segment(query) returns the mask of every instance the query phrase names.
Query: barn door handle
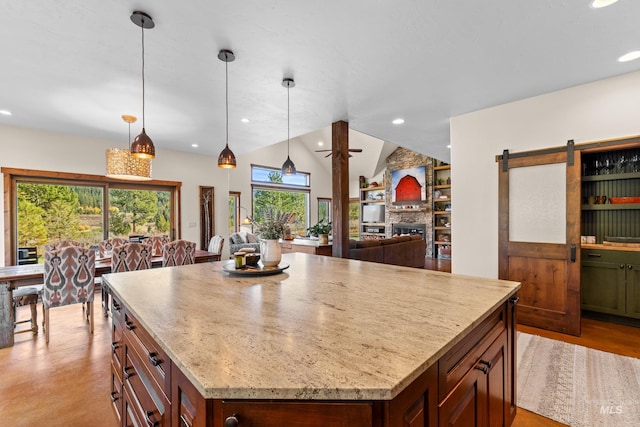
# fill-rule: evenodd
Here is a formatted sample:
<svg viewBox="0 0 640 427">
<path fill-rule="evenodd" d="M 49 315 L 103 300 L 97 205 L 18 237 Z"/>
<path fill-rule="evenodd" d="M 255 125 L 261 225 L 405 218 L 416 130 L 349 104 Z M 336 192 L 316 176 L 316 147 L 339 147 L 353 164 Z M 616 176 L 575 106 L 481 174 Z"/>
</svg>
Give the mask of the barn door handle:
<svg viewBox="0 0 640 427">
<path fill-rule="evenodd" d="M 571 262 L 574 263 L 576 262 L 576 245 L 574 244 L 572 244 L 570 248 L 570 252 Z"/>
</svg>

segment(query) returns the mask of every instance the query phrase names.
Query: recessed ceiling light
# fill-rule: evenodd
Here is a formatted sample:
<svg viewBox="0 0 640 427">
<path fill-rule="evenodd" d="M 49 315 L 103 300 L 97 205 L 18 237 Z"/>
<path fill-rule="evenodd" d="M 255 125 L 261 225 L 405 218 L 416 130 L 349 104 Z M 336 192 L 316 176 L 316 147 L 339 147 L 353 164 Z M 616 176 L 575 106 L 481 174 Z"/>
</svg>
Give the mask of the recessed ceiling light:
<svg viewBox="0 0 640 427">
<path fill-rule="evenodd" d="M 198 148 L 198 144 L 193 143 L 193 144 L 190 145 L 194 148 Z"/>
<path fill-rule="evenodd" d="M 627 62 L 640 58 L 640 51 L 631 51 L 619 57 L 618 60 L 620 62 Z"/>
<path fill-rule="evenodd" d="M 321 147 L 323 146 L 323 141 L 318 141 L 317 145 Z"/>
<path fill-rule="evenodd" d="M 451 148 L 451 144 L 448 144 L 447 147 L 449 150 Z"/>
<path fill-rule="evenodd" d="M 1 111 L 0 109 L 0 113 L 1 115 L 10 116 L 12 115 L 11 111 L 2 109 Z"/>
<path fill-rule="evenodd" d="M 242 117 L 241 122 L 245 123 L 249 123 L 250 120 L 247 118 L 243 118 Z"/>
<path fill-rule="evenodd" d="M 397 118 L 392 121 L 392 123 L 396 125 L 402 124 L 406 121 L 405 120 L 401 118 Z"/>
<path fill-rule="evenodd" d="M 601 8 L 606 7 L 612 4 L 617 2 L 619 0 L 592 0 L 594 1 L 590 5 L 594 8 Z"/>
</svg>

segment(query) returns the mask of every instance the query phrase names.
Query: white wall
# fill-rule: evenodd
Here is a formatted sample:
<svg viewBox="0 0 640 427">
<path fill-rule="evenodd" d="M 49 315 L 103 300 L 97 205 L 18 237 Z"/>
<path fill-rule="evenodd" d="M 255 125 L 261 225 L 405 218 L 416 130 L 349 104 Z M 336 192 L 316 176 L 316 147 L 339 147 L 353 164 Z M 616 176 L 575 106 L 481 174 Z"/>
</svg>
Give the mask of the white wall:
<svg viewBox="0 0 640 427">
<path fill-rule="evenodd" d="M 286 157 L 286 143 L 280 143 L 237 157 L 238 167 L 234 169 L 221 169 L 217 167 L 217 158 L 202 155 L 158 149 L 152 165 L 153 179 L 182 182 L 181 193 L 182 222 L 181 237 L 199 243 L 199 186 L 213 186 L 215 190 L 215 233 L 225 237 L 223 260 L 228 256 L 228 190 L 241 191 L 241 205 L 251 210 L 250 163 L 280 168 Z M 105 152 L 107 148 L 122 147 L 122 143 L 67 134 L 0 125 L 0 167 L 16 168 L 100 175 L 105 174 Z M 312 192 L 310 199 L 311 223 L 317 222 L 317 197 L 331 197 L 331 177 L 314 158 L 308 155 L 307 150 L 291 144 L 291 157 L 299 170 L 311 173 Z M 0 245 L 0 265 L 4 265 L 4 242 L 9 236 L 3 235 Z M 0 211 L 4 212 L 4 199 L 0 198 Z M 0 226 L 4 227 L 4 217 L 0 215 Z"/>
<path fill-rule="evenodd" d="M 483 110 L 451 118 L 451 133 L 452 195 L 453 201 L 452 222 L 453 257 L 452 271 L 456 273 L 496 278 L 498 273 L 498 165 L 494 159 L 505 149 L 515 152 L 564 145 L 571 138 L 576 144 L 598 140 L 625 137 L 640 134 L 640 73 L 637 72 Z"/>
</svg>

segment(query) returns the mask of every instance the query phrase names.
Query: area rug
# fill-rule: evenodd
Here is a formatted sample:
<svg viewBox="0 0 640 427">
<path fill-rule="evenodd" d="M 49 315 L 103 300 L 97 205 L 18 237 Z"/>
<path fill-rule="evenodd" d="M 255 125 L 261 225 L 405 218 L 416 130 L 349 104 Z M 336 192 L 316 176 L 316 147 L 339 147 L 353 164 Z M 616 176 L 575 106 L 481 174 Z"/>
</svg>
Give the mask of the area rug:
<svg viewBox="0 0 640 427">
<path fill-rule="evenodd" d="M 523 333 L 518 333 L 517 352 L 517 402 L 518 406 L 532 412 L 565 424 L 578 427 L 587 426 L 640 426 L 640 359 L 621 356 L 563 342 Z"/>
</svg>

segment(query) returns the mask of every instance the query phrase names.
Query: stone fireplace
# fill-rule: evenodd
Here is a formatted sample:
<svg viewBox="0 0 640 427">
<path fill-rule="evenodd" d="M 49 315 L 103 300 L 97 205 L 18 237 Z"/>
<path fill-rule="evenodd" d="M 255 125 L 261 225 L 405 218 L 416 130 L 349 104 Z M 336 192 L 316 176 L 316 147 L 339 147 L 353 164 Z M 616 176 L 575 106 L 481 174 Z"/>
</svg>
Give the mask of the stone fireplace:
<svg viewBox="0 0 640 427">
<path fill-rule="evenodd" d="M 386 213 L 385 220 L 387 238 L 395 234 L 394 228 L 399 225 L 409 230 L 416 230 L 412 233 L 411 231 L 400 234 L 421 234 L 426 243 L 427 256 L 433 256 L 433 216 L 432 205 L 433 183 L 433 159 L 429 157 L 399 146 L 386 160 L 386 170 L 384 178 L 385 185 Z M 425 165 L 427 202 L 419 206 L 414 206 L 410 209 L 401 209 L 391 204 L 392 197 L 391 176 L 391 171 L 413 168 Z"/>
</svg>

